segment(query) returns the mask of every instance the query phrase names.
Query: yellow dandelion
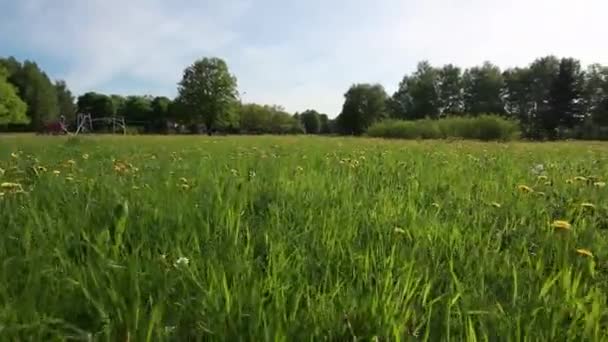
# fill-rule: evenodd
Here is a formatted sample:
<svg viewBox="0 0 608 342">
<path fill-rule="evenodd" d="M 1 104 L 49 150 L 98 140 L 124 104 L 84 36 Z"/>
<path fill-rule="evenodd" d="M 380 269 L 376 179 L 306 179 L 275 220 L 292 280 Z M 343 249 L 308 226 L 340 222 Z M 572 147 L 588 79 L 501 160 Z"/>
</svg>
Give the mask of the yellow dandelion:
<svg viewBox="0 0 608 342">
<path fill-rule="evenodd" d="M 530 187 L 526 185 L 519 185 L 518 188 L 521 192 L 526 193 L 530 193 L 535 191 Z"/>
<path fill-rule="evenodd" d="M 559 230 L 571 230 L 571 224 L 568 222 L 564 220 L 556 220 L 552 223 L 552 227 Z"/>
<path fill-rule="evenodd" d="M 589 257 L 593 258 L 593 255 L 591 251 L 587 249 L 576 249 L 576 253 L 582 256 Z"/>
<path fill-rule="evenodd" d="M 19 158 L 19 155 L 16 153 L 12 152 L 11 155 L 12 158 L 17 159 Z"/>
<path fill-rule="evenodd" d="M 501 208 L 501 204 L 497 202 L 491 202 L 491 205 L 496 208 Z"/>
<path fill-rule="evenodd" d="M 399 234 L 406 234 L 406 231 L 404 229 L 397 227 L 394 229 L 394 233 Z"/>
<path fill-rule="evenodd" d="M 595 182 L 594 185 L 595 187 L 602 188 L 606 186 L 606 183 L 604 182 Z"/>
<path fill-rule="evenodd" d="M 578 176 L 574 177 L 574 180 L 579 181 L 585 181 L 588 179 L 585 177 L 581 176 Z"/>
<path fill-rule="evenodd" d="M 60 175 L 61 172 L 58 170 L 54 170 L 51 172 L 55 175 Z"/>
<path fill-rule="evenodd" d="M 86 160 L 89 159 L 89 155 L 85 153 L 85 154 L 82 155 L 82 159 Z"/>
<path fill-rule="evenodd" d="M 591 203 L 585 202 L 586 203 L 581 203 L 581 207 L 587 209 L 595 209 L 595 205 Z"/>
<path fill-rule="evenodd" d="M 536 178 L 540 181 L 544 181 L 548 180 L 548 177 L 544 175 L 541 175 Z"/>
</svg>

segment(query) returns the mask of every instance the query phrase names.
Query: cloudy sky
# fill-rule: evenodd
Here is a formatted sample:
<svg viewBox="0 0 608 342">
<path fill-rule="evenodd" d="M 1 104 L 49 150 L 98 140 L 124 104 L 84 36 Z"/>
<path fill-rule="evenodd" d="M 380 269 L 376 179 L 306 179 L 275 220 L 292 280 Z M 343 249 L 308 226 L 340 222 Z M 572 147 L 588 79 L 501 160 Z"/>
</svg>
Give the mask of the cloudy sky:
<svg viewBox="0 0 608 342">
<path fill-rule="evenodd" d="M 124 94 L 144 94 L 174 96 L 183 69 L 199 57 L 212 56 L 224 58 L 237 78 L 245 101 L 282 105 L 292 112 L 313 108 L 333 116 L 339 114 L 344 93 L 351 84 L 359 82 L 380 82 L 392 93 L 404 74 L 412 71 L 420 60 L 425 59 L 436 65 L 451 63 L 466 67 L 490 60 L 503 67 L 528 64 L 536 57 L 549 54 L 577 57 L 585 64 L 596 62 L 608 64 L 606 13 L 608 9 L 608 0 L 296 0 L 0 0 L 0 55 L 35 60 L 55 79 L 65 79 L 76 94 L 91 91 Z"/>
</svg>

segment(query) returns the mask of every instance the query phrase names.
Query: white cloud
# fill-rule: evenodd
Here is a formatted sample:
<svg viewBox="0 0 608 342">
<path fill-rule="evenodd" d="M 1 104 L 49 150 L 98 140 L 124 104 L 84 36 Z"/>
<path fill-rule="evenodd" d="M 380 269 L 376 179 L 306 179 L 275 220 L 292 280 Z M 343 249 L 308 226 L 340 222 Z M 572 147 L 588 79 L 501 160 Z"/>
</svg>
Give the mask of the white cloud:
<svg viewBox="0 0 608 342">
<path fill-rule="evenodd" d="M 608 52 L 603 43 L 608 32 L 603 18 L 608 11 L 606 0 L 472 0 L 335 0 L 331 1 L 241 0 L 203 1 L 119 0 L 21 0 L 10 34 L 28 33 L 23 43 L 67 63 L 66 74 L 53 76 L 66 78 L 71 87 L 78 91 L 101 88 L 105 91 L 151 92 L 172 95 L 184 67 L 200 56 L 224 57 L 239 80 L 240 90 L 246 92 L 245 100 L 280 104 L 293 111 L 315 108 L 333 116 L 339 113 L 345 90 L 354 82 L 380 82 L 390 91 L 394 90 L 404 73 L 412 71 L 420 60 L 427 59 L 434 64 L 452 63 L 466 67 L 489 60 L 503 67 L 527 64 L 537 57 L 550 54 L 580 58 L 583 63 L 598 62 L 608 64 Z"/>
</svg>

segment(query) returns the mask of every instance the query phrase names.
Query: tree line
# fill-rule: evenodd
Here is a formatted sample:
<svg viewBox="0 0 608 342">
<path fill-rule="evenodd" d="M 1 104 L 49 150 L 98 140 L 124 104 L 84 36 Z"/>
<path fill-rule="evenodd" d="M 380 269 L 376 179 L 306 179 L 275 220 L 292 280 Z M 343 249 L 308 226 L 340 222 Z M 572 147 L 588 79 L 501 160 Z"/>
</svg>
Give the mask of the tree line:
<svg viewBox="0 0 608 342">
<path fill-rule="evenodd" d="M 63 80 L 53 81 L 32 61 L 19 62 L 14 58 L 0 58 L 0 125 L 24 125 L 32 130 L 40 130 L 47 123 L 63 117 L 69 122 L 74 122 L 76 113 L 90 113 L 93 117 L 110 116 L 124 116 L 129 125 L 139 127 L 142 131 L 159 133 L 175 131 L 202 132 L 294 134 L 298 133 L 362 135 L 372 125 L 385 119 L 415 120 L 493 114 L 518 121 L 524 136 L 533 139 L 569 137 L 588 138 L 599 131 L 608 133 L 608 67 L 593 63 L 584 70 L 577 59 L 546 56 L 535 60 L 527 66 L 502 70 L 491 62 L 465 69 L 451 64 L 436 67 L 425 61 L 419 63 L 415 71 L 404 76 L 395 93 L 389 96 L 381 84 L 354 84 L 345 94 L 342 110 L 334 120 L 312 109 L 301 113 L 289 113 L 280 106 L 241 102 L 236 78 L 221 58 L 202 58 L 186 68 L 177 87 L 178 95 L 173 99 L 161 96 L 126 96 L 88 92 L 75 98 Z"/>
</svg>

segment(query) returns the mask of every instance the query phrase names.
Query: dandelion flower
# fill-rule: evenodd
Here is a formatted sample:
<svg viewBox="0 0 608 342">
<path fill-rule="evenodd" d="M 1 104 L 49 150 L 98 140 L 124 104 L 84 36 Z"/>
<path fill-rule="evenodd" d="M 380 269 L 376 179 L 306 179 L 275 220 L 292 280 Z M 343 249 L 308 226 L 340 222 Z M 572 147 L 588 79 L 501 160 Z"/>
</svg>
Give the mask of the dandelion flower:
<svg viewBox="0 0 608 342">
<path fill-rule="evenodd" d="M 19 158 L 19 155 L 13 152 L 12 151 L 11 156 L 12 158 L 17 159 Z"/>
<path fill-rule="evenodd" d="M 606 186 L 606 183 L 604 182 L 595 182 L 594 185 L 595 187 L 602 188 Z"/>
<path fill-rule="evenodd" d="M 179 180 L 183 183 L 188 183 L 188 181 L 185 177 L 181 177 Z"/>
<path fill-rule="evenodd" d="M 189 259 L 185 257 L 181 257 L 176 260 L 175 265 L 176 267 L 181 266 L 187 266 L 189 263 Z"/>
<path fill-rule="evenodd" d="M 568 222 L 564 220 L 556 220 L 552 223 L 552 227 L 559 230 L 571 230 L 571 224 Z"/>
<path fill-rule="evenodd" d="M 35 170 L 38 172 L 47 172 L 47 168 L 43 166 L 36 166 Z"/>
<path fill-rule="evenodd" d="M 545 175 L 541 175 L 536 178 L 540 181 L 544 181 L 548 180 L 548 177 Z"/>
<path fill-rule="evenodd" d="M 526 185 L 519 185 L 518 188 L 521 192 L 526 193 L 530 193 L 535 191 L 530 187 Z"/>
<path fill-rule="evenodd" d="M 74 160 L 70 159 L 71 160 L 67 160 L 66 163 L 72 166 L 76 164 L 76 162 Z"/>
<path fill-rule="evenodd" d="M 491 205 L 496 208 L 501 208 L 501 204 L 497 202 L 491 202 Z"/>
<path fill-rule="evenodd" d="M 591 251 L 587 249 L 576 249 L 576 253 L 582 256 L 589 257 L 593 258 L 593 255 Z"/>
<path fill-rule="evenodd" d="M 595 209 L 595 205 L 591 203 L 585 202 L 586 203 L 581 203 L 581 207 L 587 209 Z"/>
<path fill-rule="evenodd" d="M 82 159 L 86 160 L 89 159 L 89 155 L 85 153 L 85 154 L 82 155 Z"/>
</svg>

